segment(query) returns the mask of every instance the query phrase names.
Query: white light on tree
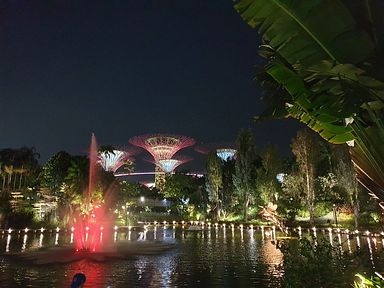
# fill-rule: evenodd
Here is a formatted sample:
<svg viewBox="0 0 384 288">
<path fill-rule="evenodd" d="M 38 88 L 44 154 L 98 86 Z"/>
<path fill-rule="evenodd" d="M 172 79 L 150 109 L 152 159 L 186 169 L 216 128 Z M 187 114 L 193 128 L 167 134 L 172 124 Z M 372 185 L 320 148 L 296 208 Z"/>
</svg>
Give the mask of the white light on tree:
<svg viewBox="0 0 384 288">
<path fill-rule="evenodd" d="M 285 173 L 280 173 L 276 175 L 276 178 L 279 183 L 282 183 L 283 182 L 286 175 Z"/>
<path fill-rule="evenodd" d="M 217 149 L 216 152 L 217 156 L 223 160 L 223 161 L 227 161 L 232 159 L 234 158 L 237 151 L 234 149 L 227 148 L 223 148 L 221 149 Z"/>
<path fill-rule="evenodd" d="M 111 151 L 105 151 L 100 153 L 99 156 L 99 162 L 105 171 L 114 172 L 115 172 L 129 160 L 129 155 L 127 152 L 118 150 L 115 150 Z"/>
</svg>

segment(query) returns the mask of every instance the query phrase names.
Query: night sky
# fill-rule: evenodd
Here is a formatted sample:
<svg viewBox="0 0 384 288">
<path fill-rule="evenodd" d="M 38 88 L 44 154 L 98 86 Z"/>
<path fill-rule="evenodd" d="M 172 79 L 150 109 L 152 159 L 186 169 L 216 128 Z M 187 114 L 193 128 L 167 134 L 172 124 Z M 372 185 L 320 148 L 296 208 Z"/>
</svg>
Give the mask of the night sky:
<svg viewBox="0 0 384 288">
<path fill-rule="evenodd" d="M 260 90 L 252 80 L 255 73 L 254 65 L 262 60 L 256 55 L 260 39 L 256 32 L 246 25 L 236 13 L 230 0 L 65 0 L 40 1 L 20 0 L 0 0 L 0 85 L 1 91 L 0 120 L 0 148 L 27 146 L 34 146 L 41 155 L 42 162 L 58 151 L 65 150 L 74 154 L 84 153 L 89 145 L 91 131 L 95 132 L 99 143 L 121 146 L 127 145 L 130 137 L 140 134 L 161 132 L 181 134 L 193 137 L 199 142 L 233 141 L 241 128 L 253 127 L 259 149 L 268 142 L 279 144 L 285 154 L 289 149 L 289 143 L 298 126 L 294 121 L 276 121 L 259 124 L 253 123 L 252 117 L 263 110 Z"/>
</svg>

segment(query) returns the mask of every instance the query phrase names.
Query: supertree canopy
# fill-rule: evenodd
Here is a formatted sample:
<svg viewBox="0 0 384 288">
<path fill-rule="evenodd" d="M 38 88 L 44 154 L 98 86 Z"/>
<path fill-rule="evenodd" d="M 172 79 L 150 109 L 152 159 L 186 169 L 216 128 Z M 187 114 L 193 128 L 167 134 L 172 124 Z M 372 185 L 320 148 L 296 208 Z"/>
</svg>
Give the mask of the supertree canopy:
<svg viewBox="0 0 384 288">
<path fill-rule="evenodd" d="M 192 160 L 192 158 L 187 156 L 177 156 L 177 157 L 170 159 L 166 159 L 155 161 L 157 160 L 148 159 L 144 159 L 147 161 L 153 163 L 158 167 L 159 167 L 162 172 L 167 173 L 171 173 L 179 166 L 183 164 Z"/>
<path fill-rule="evenodd" d="M 230 160 L 234 158 L 236 154 L 237 151 L 235 149 L 227 148 L 219 148 L 215 150 L 218 157 L 222 159 L 224 161 Z"/>
<path fill-rule="evenodd" d="M 178 166 L 182 164 L 183 163 L 179 160 L 175 159 L 167 159 L 163 160 L 159 160 L 158 164 L 162 170 L 166 173 L 170 173 L 174 171 Z"/>
<path fill-rule="evenodd" d="M 129 152 L 118 150 L 115 150 L 111 151 L 104 151 L 99 153 L 99 162 L 105 171 L 107 171 L 115 173 L 118 169 L 129 161 L 133 160 L 129 157 L 131 156 Z"/>
<path fill-rule="evenodd" d="M 174 155 L 176 153 L 183 148 L 191 146 L 195 144 L 195 139 L 184 136 L 167 134 L 148 134 L 134 137 L 128 141 L 132 144 L 141 147 L 145 149 L 152 155 L 156 162 L 163 160 L 167 160 L 171 159 Z"/>
<path fill-rule="evenodd" d="M 216 152 L 216 155 L 224 161 L 226 161 L 234 159 L 237 151 L 233 148 L 233 144 L 223 143 L 208 143 L 208 144 L 196 146 L 194 151 L 196 151 L 203 154 L 207 154 L 211 152 Z"/>
</svg>

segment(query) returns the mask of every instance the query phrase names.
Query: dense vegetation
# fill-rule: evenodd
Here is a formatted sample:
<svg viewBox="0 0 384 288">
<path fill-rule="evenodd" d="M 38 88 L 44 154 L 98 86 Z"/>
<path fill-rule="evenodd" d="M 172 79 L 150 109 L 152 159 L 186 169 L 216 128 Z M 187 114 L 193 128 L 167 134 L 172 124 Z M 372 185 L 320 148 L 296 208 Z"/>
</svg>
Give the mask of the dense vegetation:
<svg viewBox="0 0 384 288">
<path fill-rule="evenodd" d="M 214 151 L 207 155 L 204 177 L 200 178 L 183 173 L 167 174 L 161 189 L 147 187 L 141 184 L 118 179 L 110 172 L 106 172 L 99 166 L 93 201 L 102 201 L 115 214 L 117 223 L 126 225 L 139 221 L 189 219 L 193 220 L 262 222 L 268 220 L 263 218 L 261 211 L 267 207 L 274 207 L 274 212 L 284 224 L 312 225 L 315 221 L 320 224 L 341 224 L 353 227 L 363 221 L 364 225 L 379 225 L 379 215 L 375 202 L 371 201 L 357 181 L 347 146 L 329 144 L 307 128 L 298 132 L 291 145 L 293 157 L 282 158 L 279 154 L 277 147 L 270 145 L 258 150 L 255 144 L 254 136 L 250 130 L 241 131 L 236 142 L 237 155 L 233 158 L 224 160 L 218 157 Z M 30 148 L 0 150 L 1 170 L 1 227 L 21 228 L 32 225 L 70 225 L 76 213 L 82 210 L 83 194 L 88 188 L 88 178 L 89 162 L 87 156 L 74 156 L 62 151 L 55 154 L 42 165 L 38 164 L 38 154 Z M 154 205 L 155 201 L 165 201 L 167 205 Z M 153 200 L 140 201 L 140 197 Z"/>
</svg>

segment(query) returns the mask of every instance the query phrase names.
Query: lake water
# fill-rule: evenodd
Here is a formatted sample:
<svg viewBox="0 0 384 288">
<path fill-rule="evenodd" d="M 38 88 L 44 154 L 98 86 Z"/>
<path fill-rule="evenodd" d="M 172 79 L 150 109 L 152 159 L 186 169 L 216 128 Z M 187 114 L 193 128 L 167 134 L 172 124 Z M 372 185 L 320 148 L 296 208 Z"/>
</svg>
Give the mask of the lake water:
<svg viewBox="0 0 384 288">
<path fill-rule="evenodd" d="M 180 227 L 166 226 L 160 226 L 155 229 L 152 227 L 144 232 L 138 232 L 121 229 L 117 232 L 112 232 L 111 241 L 147 241 L 158 240 L 174 243 L 176 248 L 157 255 L 137 256 L 122 260 L 110 260 L 102 262 L 94 262 L 87 260 L 66 264 L 34 265 L 27 263 L 21 263 L 0 255 L 0 287 L 69 287 L 73 275 L 78 272 L 86 273 L 87 279 L 85 287 L 279 287 L 283 271 L 275 266 L 283 263 L 283 256 L 280 250 L 270 241 L 280 237 L 279 233 L 273 234 L 272 230 L 266 229 L 263 234 L 260 229 L 233 229 L 213 228 L 202 231 L 189 231 Z M 6 232 L 0 236 L 0 254 L 15 252 L 27 253 L 31 250 L 41 247 L 51 247 L 70 244 L 72 240 L 71 233 L 39 232 L 18 233 L 14 231 L 10 235 Z M 342 244 L 342 249 L 348 252 L 356 250 L 358 246 L 367 253 L 366 268 L 371 269 L 380 267 L 383 262 L 383 243 L 380 237 L 362 237 L 351 239 L 345 234 L 333 233 L 330 239 L 327 231 L 318 231 L 318 238 L 323 237 Z M 303 237 L 310 237 L 308 233 L 303 233 Z"/>
</svg>

